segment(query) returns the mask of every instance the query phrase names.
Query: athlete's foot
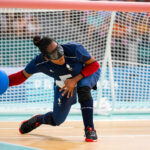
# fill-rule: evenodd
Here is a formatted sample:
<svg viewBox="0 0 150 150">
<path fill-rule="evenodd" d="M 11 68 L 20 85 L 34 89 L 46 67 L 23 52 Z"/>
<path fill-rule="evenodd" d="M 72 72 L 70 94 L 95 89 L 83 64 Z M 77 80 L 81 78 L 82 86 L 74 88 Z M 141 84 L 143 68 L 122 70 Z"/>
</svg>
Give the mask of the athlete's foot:
<svg viewBox="0 0 150 150">
<path fill-rule="evenodd" d="M 85 138 L 86 136 L 85 141 L 88 142 L 96 142 L 98 137 L 97 138 L 96 130 L 94 130 L 90 127 L 87 127 L 85 130 Z"/>
<path fill-rule="evenodd" d="M 40 126 L 41 124 L 40 125 L 37 121 L 37 117 L 41 115 L 37 115 L 35 116 L 34 116 L 28 120 L 22 122 L 20 127 L 19 130 L 20 133 L 23 134 L 30 132 L 34 129 Z"/>
</svg>

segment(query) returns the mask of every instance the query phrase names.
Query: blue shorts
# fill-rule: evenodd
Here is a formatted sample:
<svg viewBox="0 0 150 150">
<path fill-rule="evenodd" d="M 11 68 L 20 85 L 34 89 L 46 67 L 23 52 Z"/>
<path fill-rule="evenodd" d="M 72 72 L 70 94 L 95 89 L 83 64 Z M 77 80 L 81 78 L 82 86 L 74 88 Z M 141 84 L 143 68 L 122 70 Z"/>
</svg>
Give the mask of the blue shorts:
<svg viewBox="0 0 150 150">
<path fill-rule="evenodd" d="M 100 69 L 98 69 L 95 73 L 91 75 L 86 77 L 87 78 L 84 78 L 78 82 L 77 86 L 78 84 L 78 88 L 79 87 L 87 86 L 91 88 L 92 89 L 97 83 L 99 79 L 100 75 Z"/>
</svg>

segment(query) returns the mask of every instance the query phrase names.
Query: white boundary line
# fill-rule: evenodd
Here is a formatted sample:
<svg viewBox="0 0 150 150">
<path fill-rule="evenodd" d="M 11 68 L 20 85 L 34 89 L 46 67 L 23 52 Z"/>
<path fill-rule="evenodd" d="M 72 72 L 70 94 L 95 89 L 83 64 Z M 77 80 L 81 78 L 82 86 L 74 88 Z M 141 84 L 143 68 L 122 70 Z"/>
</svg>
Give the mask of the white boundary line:
<svg viewBox="0 0 150 150">
<path fill-rule="evenodd" d="M 122 138 L 127 137 L 128 138 L 143 137 L 150 137 L 150 135 L 144 134 L 140 135 L 136 135 L 130 134 L 132 135 L 108 135 L 104 136 L 106 135 L 102 136 L 99 136 L 99 140 L 101 138 Z M 33 138 L 38 139 L 45 139 L 45 137 L 41 137 L 35 134 L 35 137 L 34 135 L 18 137 L 0 137 L 0 139 L 35 139 Z M 62 135 L 64 136 L 51 136 L 49 137 L 58 138 L 83 138 L 83 136 L 68 136 Z"/>
</svg>

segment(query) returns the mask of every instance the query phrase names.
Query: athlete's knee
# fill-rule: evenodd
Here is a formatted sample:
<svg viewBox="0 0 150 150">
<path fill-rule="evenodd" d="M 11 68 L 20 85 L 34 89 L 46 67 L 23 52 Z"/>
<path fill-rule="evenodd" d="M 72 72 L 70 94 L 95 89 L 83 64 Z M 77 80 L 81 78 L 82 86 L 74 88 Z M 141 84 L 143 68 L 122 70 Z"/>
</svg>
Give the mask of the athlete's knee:
<svg viewBox="0 0 150 150">
<path fill-rule="evenodd" d="M 80 103 L 91 100 L 92 99 L 91 92 L 91 88 L 87 86 L 83 86 L 85 87 L 78 87 L 77 89 L 78 95 L 78 99 L 79 103 Z"/>
<path fill-rule="evenodd" d="M 50 112 L 46 114 L 45 115 L 43 119 L 43 123 L 49 125 L 55 126 L 59 126 L 61 124 L 65 121 L 65 118 L 63 118 L 58 115 L 55 116 L 53 113 Z M 57 116 L 58 116 L 58 117 L 57 118 Z"/>
<path fill-rule="evenodd" d="M 55 121 L 55 126 L 58 126 L 62 124 L 65 120 L 55 119 L 54 123 Z"/>
<path fill-rule="evenodd" d="M 54 120 L 52 116 L 52 114 L 48 114 L 47 118 L 48 116 L 46 123 L 46 124 L 54 126 L 58 126 L 57 125 Z"/>
<path fill-rule="evenodd" d="M 56 117 L 51 116 L 49 120 L 49 124 L 53 126 L 58 126 L 62 124 L 65 120 L 64 118 Z"/>
</svg>

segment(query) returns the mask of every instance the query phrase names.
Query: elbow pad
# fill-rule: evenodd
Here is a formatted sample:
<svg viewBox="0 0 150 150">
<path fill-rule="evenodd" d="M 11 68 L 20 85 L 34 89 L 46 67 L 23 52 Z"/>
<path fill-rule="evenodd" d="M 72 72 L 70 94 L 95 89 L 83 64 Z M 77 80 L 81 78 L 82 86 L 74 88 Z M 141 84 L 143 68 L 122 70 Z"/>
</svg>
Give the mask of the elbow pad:
<svg viewBox="0 0 150 150">
<path fill-rule="evenodd" d="M 15 73 L 8 76 L 9 80 L 9 88 L 11 86 L 18 85 L 24 82 L 27 78 L 24 76 L 23 71 L 21 71 L 16 73 Z"/>
<path fill-rule="evenodd" d="M 86 65 L 84 65 L 86 66 L 82 69 L 81 74 L 85 77 L 89 76 L 94 73 L 98 70 L 100 66 L 97 61 L 90 64 Z"/>
</svg>

